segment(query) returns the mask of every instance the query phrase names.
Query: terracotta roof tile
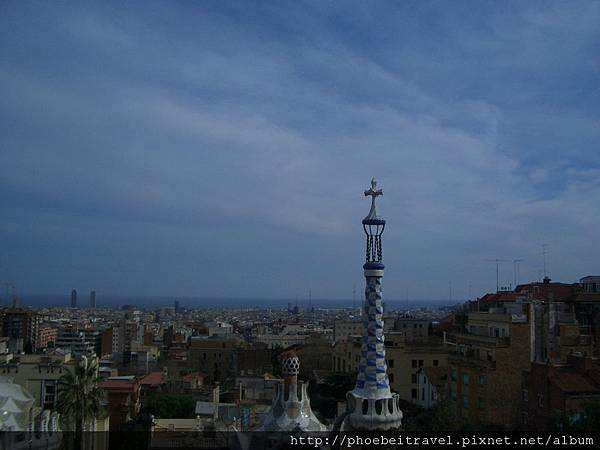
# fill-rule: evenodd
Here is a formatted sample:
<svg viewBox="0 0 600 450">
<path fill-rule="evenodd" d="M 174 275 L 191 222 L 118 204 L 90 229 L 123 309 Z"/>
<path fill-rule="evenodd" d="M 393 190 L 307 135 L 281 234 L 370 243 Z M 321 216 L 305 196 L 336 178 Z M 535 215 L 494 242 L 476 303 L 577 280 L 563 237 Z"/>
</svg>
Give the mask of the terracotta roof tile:
<svg viewBox="0 0 600 450">
<path fill-rule="evenodd" d="M 164 376 L 163 372 L 151 372 L 143 378 L 140 382 L 143 385 L 157 386 L 160 385 L 165 384 L 166 380 L 165 376 Z"/>
<path fill-rule="evenodd" d="M 550 382 L 556 385 L 564 392 L 596 392 L 600 393 L 600 387 L 594 385 L 586 378 L 580 374 L 572 372 L 562 371 L 556 371 L 550 378 Z"/>
</svg>

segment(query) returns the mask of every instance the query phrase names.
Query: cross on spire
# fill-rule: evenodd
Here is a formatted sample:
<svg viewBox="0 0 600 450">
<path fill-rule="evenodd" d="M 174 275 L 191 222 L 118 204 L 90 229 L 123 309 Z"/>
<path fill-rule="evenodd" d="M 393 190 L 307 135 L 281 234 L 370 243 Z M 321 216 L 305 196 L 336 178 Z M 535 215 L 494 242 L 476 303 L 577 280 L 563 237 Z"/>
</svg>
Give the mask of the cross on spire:
<svg viewBox="0 0 600 450">
<path fill-rule="evenodd" d="M 377 182 L 373 176 L 371 183 L 371 188 L 364 191 L 364 196 L 371 196 L 372 200 L 371 207 L 368 216 L 364 219 L 373 219 L 377 218 L 377 214 L 375 201 L 377 197 L 383 195 L 382 189 L 376 189 L 377 185 Z"/>
</svg>

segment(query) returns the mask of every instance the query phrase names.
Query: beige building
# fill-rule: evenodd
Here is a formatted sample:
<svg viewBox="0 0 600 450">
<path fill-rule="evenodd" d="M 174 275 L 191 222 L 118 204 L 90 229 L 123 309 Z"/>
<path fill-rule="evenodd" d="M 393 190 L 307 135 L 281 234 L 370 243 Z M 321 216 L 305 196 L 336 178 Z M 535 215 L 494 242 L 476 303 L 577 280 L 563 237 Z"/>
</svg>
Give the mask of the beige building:
<svg viewBox="0 0 600 450">
<path fill-rule="evenodd" d="M 351 320 L 346 319 L 334 321 L 333 336 L 334 341 L 337 342 L 350 339 L 356 336 L 362 336 L 364 332 L 364 318 L 356 318 Z M 393 317 L 384 317 L 384 333 L 393 332 L 395 329 L 395 324 L 397 319 Z"/>
<path fill-rule="evenodd" d="M 0 375 L 9 379 L 25 388 L 33 397 L 35 402 L 33 406 L 45 409 L 55 409 L 57 400 L 58 380 L 67 370 L 72 370 L 75 364 L 70 354 L 53 356 L 32 354 L 24 355 L 15 355 L 7 354 L 0 364 Z"/>
<path fill-rule="evenodd" d="M 343 340 L 347 340 L 354 336 L 362 336 L 363 332 L 363 324 L 362 320 L 334 320 L 334 341 L 339 342 Z"/>
<path fill-rule="evenodd" d="M 386 333 L 386 354 L 389 380 L 392 391 L 397 392 L 402 399 L 407 401 L 416 402 L 418 398 L 418 370 L 425 367 L 447 367 L 448 351 L 443 346 L 441 340 L 432 337 L 426 342 L 407 342 L 404 333 L 400 332 Z M 350 340 L 336 343 L 333 349 L 333 367 L 336 372 L 354 373 L 358 371 L 361 351 L 361 338 L 355 338 Z"/>
<path fill-rule="evenodd" d="M 429 329 L 431 324 L 430 320 L 405 315 L 396 318 L 394 322 L 393 329 L 394 332 L 399 333 L 404 336 L 405 340 L 413 342 L 427 342 L 429 337 Z"/>
<path fill-rule="evenodd" d="M 193 336 L 190 341 L 189 352 L 189 369 L 195 372 L 203 372 L 207 377 L 209 383 L 216 381 L 224 381 L 227 377 L 235 375 L 234 364 L 234 354 L 237 348 L 244 344 L 241 339 L 232 337 L 227 338 L 211 337 L 199 337 Z"/>
<path fill-rule="evenodd" d="M 286 348 L 293 345 L 300 345 L 305 343 L 309 339 L 309 334 L 263 334 L 257 336 L 255 340 L 258 342 L 266 344 L 267 348 L 274 349 L 278 347 L 282 348 Z"/>
</svg>

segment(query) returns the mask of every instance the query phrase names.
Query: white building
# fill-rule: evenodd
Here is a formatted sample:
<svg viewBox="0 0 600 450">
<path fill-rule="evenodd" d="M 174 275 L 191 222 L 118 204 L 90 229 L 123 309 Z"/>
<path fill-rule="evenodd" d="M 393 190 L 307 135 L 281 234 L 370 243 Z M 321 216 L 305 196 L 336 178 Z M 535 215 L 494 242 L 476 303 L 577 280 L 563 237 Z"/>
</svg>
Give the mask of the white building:
<svg viewBox="0 0 600 450">
<path fill-rule="evenodd" d="M 24 388 L 18 384 L 10 382 L 6 377 L 0 381 L 0 433 L 2 437 L 1 444 L 3 448 L 15 450 L 24 449 L 35 450 L 39 449 L 52 450 L 60 447 L 60 439 L 58 415 L 55 411 L 43 410 L 34 406 L 35 402 L 34 397 Z"/>
<path fill-rule="evenodd" d="M 414 400 L 416 404 L 426 409 L 432 409 L 441 399 L 441 398 L 447 378 L 447 367 L 423 367 L 417 373 L 417 398 Z"/>
</svg>

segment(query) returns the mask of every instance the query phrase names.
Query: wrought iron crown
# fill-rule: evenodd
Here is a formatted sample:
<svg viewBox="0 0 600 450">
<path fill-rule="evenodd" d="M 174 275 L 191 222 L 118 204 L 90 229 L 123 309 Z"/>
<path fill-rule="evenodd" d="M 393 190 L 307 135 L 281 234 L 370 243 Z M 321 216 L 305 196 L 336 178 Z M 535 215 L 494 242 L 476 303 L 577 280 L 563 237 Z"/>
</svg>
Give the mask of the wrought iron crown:
<svg viewBox="0 0 600 450">
<path fill-rule="evenodd" d="M 364 231 L 366 235 L 366 263 L 380 263 L 382 260 L 382 244 L 381 237 L 385 228 L 385 220 L 377 214 L 376 205 L 376 198 L 383 195 L 382 189 L 377 189 L 377 183 L 374 177 L 371 181 L 371 188 L 364 191 L 364 196 L 371 196 L 371 207 L 369 213 L 362 221 Z"/>
</svg>

